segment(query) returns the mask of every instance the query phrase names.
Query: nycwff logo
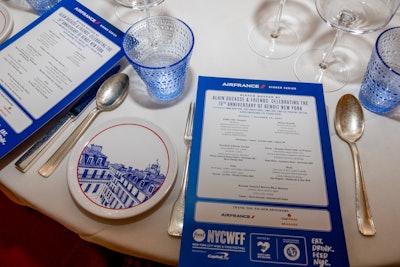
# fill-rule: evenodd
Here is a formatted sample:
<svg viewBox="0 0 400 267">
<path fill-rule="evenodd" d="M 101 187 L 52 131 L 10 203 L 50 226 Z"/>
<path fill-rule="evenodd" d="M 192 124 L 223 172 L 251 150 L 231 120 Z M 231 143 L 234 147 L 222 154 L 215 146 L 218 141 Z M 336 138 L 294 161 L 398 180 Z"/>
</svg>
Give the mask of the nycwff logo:
<svg viewBox="0 0 400 267">
<path fill-rule="evenodd" d="M 206 239 L 206 234 L 204 230 L 202 229 L 196 229 L 193 233 L 193 239 L 197 242 L 201 242 Z"/>
<path fill-rule="evenodd" d="M 243 245 L 246 237 L 246 233 L 244 232 L 222 231 L 224 230 L 208 230 L 207 235 L 207 243 L 229 245 Z"/>
<path fill-rule="evenodd" d="M 207 243 L 217 244 L 236 245 L 243 245 L 246 238 L 246 233 L 244 232 L 225 231 L 221 230 L 208 230 L 207 233 L 202 229 L 196 229 L 193 233 L 192 238 L 197 242 L 203 242 L 205 239 Z"/>
</svg>

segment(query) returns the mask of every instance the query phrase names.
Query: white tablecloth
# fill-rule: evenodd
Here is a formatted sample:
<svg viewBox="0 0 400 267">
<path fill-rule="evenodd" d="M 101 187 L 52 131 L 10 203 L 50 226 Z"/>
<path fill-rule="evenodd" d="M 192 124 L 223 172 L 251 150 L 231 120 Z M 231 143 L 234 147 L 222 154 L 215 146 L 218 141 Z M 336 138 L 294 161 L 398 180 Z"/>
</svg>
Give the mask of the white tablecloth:
<svg viewBox="0 0 400 267">
<path fill-rule="evenodd" d="M 185 151 L 183 133 L 189 102 L 195 99 L 197 80 L 198 75 L 225 77 L 272 80 L 297 81 L 293 69 L 294 60 L 304 51 L 314 47 L 326 47 L 334 35 L 334 30 L 325 24 L 317 14 L 312 0 L 288 1 L 283 18 L 292 21 L 300 36 L 300 46 L 295 54 L 283 60 L 269 60 L 256 55 L 250 48 L 247 41 L 248 33 L 255 23 L 272 15 L 271 6 L 277 7 L 277 1 L 204 0 L 200 1 L 166 0 L 162 5 L 164 14 L 175 16 L 185 21 L 192 27 L 196 39 L 185 93 L 181 99 L 172 105 L 159 106 L 149 101 L 145 90 L 130 65 L 123 70 L 131 76 L 130 93 L 126 101 L 115 111 L 101 114 L 91 127 L 113 118 L 130 115 L 143 118 L 157 124 L 170 135 L 177 148 L 180 168 L 184 163 Z M 351 266 L 400 266 L 400 226 L 400 195 L 397 191 L 400 187 L 399 141 L 400 123 L 395 119 L 381 116 L 365 111 L 366 127 L 363 138 L 358 142 L 371 206 L 377 230 L 376 237 L 365 237 L 359 234 L 356 223 L 353 165 L 349 148 L 337 136 L 333 127 L 333 118 L 336 102 L 345 93 L 358 94 L 361 80 L 377 33 L 360 36 L 345 34 L 337 49 L 352 50 L 350 81 L 344 88 L 336 92 L 326 94 L 326 102 L 328 109 L 333 153 L 347 245 Z M 181 176 L 181 168 L 174 189 L 157 207 L 142 215 L 124 220 L 101 219 L 87 212 L 74 202 L 69 192 L 66 177 L 66 167 L 68 159 L 64 160 L 52 176 L 46 179 L 37 174 L 38 167 L 48 158 L 71 131 L 72 126 L 27 173 L 23 174 L 14 168 L 14 161 L 28 146 L 23 146 L 6 158 L 0 161 L 0 188 L 19 203 L 33 208 L 61 223 L 84 239 L 121 252 L 169 264 L 177 264 L 181 239 L 168 236 L 166 231 L 172 205 L 178 193 Z M 22 0 L 8 0 L 2 2 L 9 7 L 14 19 L 13 35 L 37 17 Z M 114 15 L 114 2 L 110 0 L 81 0 L 81 2 L 122 30 L 126 30 L 130 26 L 121 22 Z M 398 25 L 400 19 L 398 14 L 389 26 Z M 85 114 L 73 125 L 77 125 Z"/>
</svg>

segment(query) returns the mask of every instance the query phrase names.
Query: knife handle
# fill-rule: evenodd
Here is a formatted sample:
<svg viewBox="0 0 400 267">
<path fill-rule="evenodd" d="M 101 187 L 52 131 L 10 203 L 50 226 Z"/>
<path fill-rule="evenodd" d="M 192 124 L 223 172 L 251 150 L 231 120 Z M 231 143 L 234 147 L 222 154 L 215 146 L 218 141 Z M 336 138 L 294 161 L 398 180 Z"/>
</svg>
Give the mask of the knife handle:
<svg viewBox="0 0 400 267">
<path fill-rule="evenodd" d="M 113 75 L 119 72 L 122 66 L 118 64 L 105 73 L 100 79 L 95 82 L 77 102 L 73 108 L 64 116 L 57 123 L 48 133 L 39 140 L 23 155 L 19 158 L 15 164 L 16 169 L 24 173 L 34 164 L 37 160 L 54 142 L 61 134 L 70 123 L 75 120 L 84 109 L 92 102 L 95 97 L 96 93 L 98 89 L 104 81 Z"/>
<path fill-rule="evenodd" d="M 39 170 L 39 174 L 45 178 L 49 177 L 58 166 L 61 162 L 66 156 L 79 139 L 85 132 L 92 122 L 96 117 L 102 110 L 97 107 L 90 112 L 87 116 L 77 127 L 64 142 L 42 166 Z"/>
<path fill-rule="evenodd" d="M 29 169 L 37 160 L 54 142 L 61 134 L 68 125 L 73 121 L 73 117 L 69 114 L 67 114 L 60 119 L 54 127 L 39 140 L 26 152 L 19 158 L 15 164 L 16 169 L 24 173 L 29 170 Z"/>
</svg>

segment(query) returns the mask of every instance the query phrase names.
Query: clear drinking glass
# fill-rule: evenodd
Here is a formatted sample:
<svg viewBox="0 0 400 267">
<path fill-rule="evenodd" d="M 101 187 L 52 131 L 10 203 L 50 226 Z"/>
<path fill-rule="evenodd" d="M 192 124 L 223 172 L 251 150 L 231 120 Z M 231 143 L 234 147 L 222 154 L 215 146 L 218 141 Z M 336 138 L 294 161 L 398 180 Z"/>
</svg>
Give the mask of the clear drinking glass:
<svg viewBox="0 0 400 267">
<path fill-rule="evenodd" d="M 394 109 L 400 104 L 400 27 L 395 27 L 387 30 L 380 34 L 373 50 L 370 59 L 359 93 L 359 99 L 361 103 L 366 109 L 379 114 L 385 114 L 392 111 Z"/>
<path fill-rule="evenodd" d="M 150 17 L 150 10 L 153 10 L 158 16 L 161 11 L 159 5 L 165 0 L 113 0 L 116 4 L 115 9 L 115 14 L 118 19 L 122 22 L 128 24 L 132 24 L 137 21 L 146 17 Z"/>
<path fill-rule="evenodd" d="M 381 29 L 387 25 L 393 17 L 398 9 L 400 4 L 400 0 L 315 0 L 315 4 L 320 17 L 330 26 L 336 29 L 336 34 L 334 39 L 329 46 L 327 50 L 318 49 L 307 51 L 297 58 L 294 68 L 297 78 L 301 81 L 322 83 L 324 87 L 324 92 L 332 92 L 340 89 L 348 82 L 349 70 L 346 63 L 346 59 L 338 57 L 334 53 L 334 49 L 344 32 L 355 34 L 363 34 L 373 32 Z"/>
<path fill-rule="evenodd" d="M 170 101 L 175 99 L 181 95 L 183 91 L 187 72 L 194 45 L 194 36 L 190 27 L 182 21 L 176 18 L 168 16 L 152 16 L 137 22 L 130 27 L 125 34 L 123 41 L 123 47 L 126 57 L 145 84 L 151 96 L 158 101 Z"/>
<path fill-rule="evenodd" d="M 28 4 L 33 8 L 38 15 L 42 15 L 43 14 L 61 1 L 62 0 L 27 0 Z"/>
</svg>

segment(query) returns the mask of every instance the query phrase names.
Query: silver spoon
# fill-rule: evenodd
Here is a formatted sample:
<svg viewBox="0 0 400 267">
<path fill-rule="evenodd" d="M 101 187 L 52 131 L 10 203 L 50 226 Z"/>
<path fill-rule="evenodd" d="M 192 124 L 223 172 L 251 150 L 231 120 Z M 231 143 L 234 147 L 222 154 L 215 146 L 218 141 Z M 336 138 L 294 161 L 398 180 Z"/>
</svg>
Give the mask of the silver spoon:
<svg viewBox="0 0 400 267">
<path fill-rule="evenodd" d="M 364 235 L 369 236 L 375 235 L 376 231 L 372 217 L 368 200 L 359 153 L 355 142 L 360 139 L 364 130 L 364 117 L 362 108 L 357 98 L 350 94 L 346 94 L 340 98 L 337 104 L 335 116 L 335 128 L 339 137 L 349 144 L 352 153 L 355 171 L 356 187 L 356 212 L 358 227 L 359 231 Z"/>
<path fill-rule="evenodd" d="M 78 126 L 51 157 L 45 162 L 39 170 L 40 175 L 47 177 L 51 175 L 55 169 L 68 153 L 72 146 L 76 143 L 99 113 L 103 111 L 110 111 L 115 109 L 121 104 L 128 94 L 129 78 L 126 74 L 121 73 L 117 73 L 106 80 L 101 86 L 96 95 L 96 106 Z"/>
</svg>

